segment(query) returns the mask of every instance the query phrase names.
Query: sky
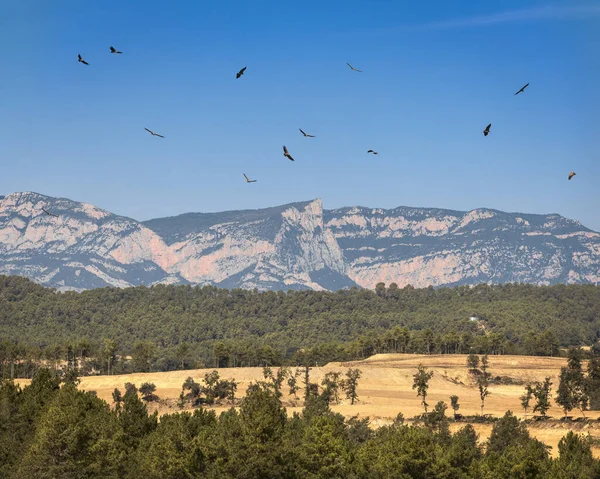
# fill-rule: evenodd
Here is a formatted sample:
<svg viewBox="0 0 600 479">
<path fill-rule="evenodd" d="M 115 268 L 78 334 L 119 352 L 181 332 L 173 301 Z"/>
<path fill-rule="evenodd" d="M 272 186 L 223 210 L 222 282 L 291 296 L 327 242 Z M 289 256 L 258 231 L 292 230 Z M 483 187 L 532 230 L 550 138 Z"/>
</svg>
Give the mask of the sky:
<svg viewBox="0 0 600 479">
<path fill-rule="evenodd" d="M 482 207 L 521 213 L 558 213 L 600 232 L 600 2 L 583 0 L 554 1 L 507 0 L 499 2 L 465 1 L 340 0 L 292 2 L 261 0 L 102 2 L 23 0 L 3 3 L 0 19 L 0 41 L 3 46 L 0 73 L 0 195 L 25 190 L 91 203 L 112 212 L 142 220 L 185 213 L 268 207 L 321 197 L 325 209 L 357 205 L 382 208 L 413 206 L 469 210 Z M 292 163 L 282 155 L 285 144 L 296 161 Z M 492 123 L 490 136 L 481 134 L 487 123 Z M 531 84 L 521 95 L 513 96 L 526 82 Z M 165 139 L 151 136 L 144 128 L 161 133 Z M 245 75 L 236 80 L 235 73 L 246 66 Z M 111 44 L 124 54 L 110 55 Z M 317 137 L 304 139 L 299 128 Z M 76 62 L 79 52 L 90 66 Z M 247 185 L 242 174 L 258 181 Z M 368 148 L 380 152 L 379 157 L 367 154 Z M 578 174 L 570 181 L 566 180 L 571 169 Z M 346 61 L 363 72 L 350 71 Z"/>
</svg>

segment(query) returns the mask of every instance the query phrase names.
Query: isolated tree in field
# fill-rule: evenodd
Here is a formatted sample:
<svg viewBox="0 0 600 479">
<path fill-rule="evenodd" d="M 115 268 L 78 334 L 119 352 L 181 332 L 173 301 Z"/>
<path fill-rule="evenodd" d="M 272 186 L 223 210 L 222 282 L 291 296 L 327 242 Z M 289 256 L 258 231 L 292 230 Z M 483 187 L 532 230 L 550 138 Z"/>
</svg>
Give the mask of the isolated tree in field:
<svg viewBox="0 0 600 479">
<path fill-rule="evenodd" d="M 200 403 L 201 399 L 200 397 L 202 393 L 202 387 L 198 382 L 194 381 L 192 377 L 188 377 L 185 381 L 182 386 L 182 391 L 185 395 L 185 398 L 191 401 L 192 405 L 196 405 Z"/>
<path fill-rule="evenodd" d="M 456 419 L 457 411 L 459 410 L 460 406 L 458 401 L 459 399 L 457 395 L 452 395 L 450 398 L 451 402 L 451 406 L 453 410 L 455 419 Z"/>
<path fill-rule="evenodd" d="M 585 386 L 586 392 L 589 398 L 589 406 L 591 410 L 600 410 L 600 352 L 595 352 L 592 349 L 592 356 L 588 362 L 587 375 L 585 382 Z"/>
<path fill-rule="evenodd" d="M 521 397 L 520 395 L 521 405 L 524 410 L 525 415 L 530 407 L 530 403 L 533 396 L 534 391 L 533 387 L 529 384 L 528 383 L 525 387 L 525 392 Z"/>
<path fill-rule="evenodd" d="M 358 368 L 354 369 L 350 368 L 346 374 L 346 379 L 341 382 L 341 386 L 345 393 L 347 398 L 351 400 L 351 404 L 353 405 L 358 397 L 357 390 L 358 380 L 361 376 L 361 372 Z"/>
<path fill-rule="evenodd" d="M 139 391 L 142 395 L 142 399 L 147 402 L 153 401 L 157 399 L 157 396 L 153 393 L 156 391 L 156 387 L 154 383 L 146 382 L 140 386 Z"/>
<path fill-rule="evenodd" d="M 551 383 L 550 377 L 546 377 L 543 383 L 536 382 L 534 389 L 533 394 L 536 399 L 536 403 L 533 409 L 534 413 L 539 411 L 543 417 L 546 417 L 546 414 L 550 407 L 550 394 L 552 382 Z"/>
<path fill-rule="evenodd" d="M 339 403 L 339 396 L 340 380 L 341 372 L 329 372 L 325 374 L 322 384 L 326 398 L 329 402 Z"/>
<path fill-rule="evenodd" d="M 556 403 L 562 408 L 565 416 L 566 417 L 569 412 L 576 407 L 576 403 L 578 402 L 578 393 L 577 389 L 572 387 L 572 374 L 568 369 L 563 367 L 561 370 L 559 378 L 559 385 L 557 389 L 557 395 L 555 399 Z"/>
<path fill-rule="evenodd" d="M 470 372 L 474 374 L 478 371 L 479 365 L 479 358 L 476 354 L 472 353 L 470 353 L 467 358 L 467 362 L 466 365 Z"/>
<path fill-rule="evenodd" d="M 477 384 L 479 392 L 481 403 L 481 414 L 483 417 L 483 413 L 485 400 L 491 393 L 488 388 L 489 384 L 489 379 L 487 375 L 483 374 L 477 377 Z"/>
<path fill-rule="evenodd" d="M 477 384 L 479 392 L 481 403 L 481 414 L 483 417 L 483 413 L 485 400 L 491 393 L 489 390 L 489 383 L 490 373 L 487 372 L 488 364 L 488 357 L 486 353 L 481 359 L 481 363 L 482 369 L 480 373 L 477 377 Z"/>
<path fill-rule="evenodd" d="M 281 398 L 283 394 L 281 391 L 283 383 L 285 379 L 290 373 L 289 368 L 285 367 L 280 367 L 274 374 L 270 367 L 266 366 L 263 369 L 263 375 L 266 380 L 269 380 L 268 386 L 273 389 L 277 398 Z"/>
<path fill-rule="evenodd" d="M 419 364 L 417 373 L 413 375 L 413 384 L 412 389 L 417 389 L 417 396 L 422 398 L 421 402 L 423 406 L 426 414 L 428 405 L 426 401 L 427 392 L 428 388 L 428 383 L 433 375 L 433 371 L 427 371 L 425 367 L 421 364 Z"/>
</svg>

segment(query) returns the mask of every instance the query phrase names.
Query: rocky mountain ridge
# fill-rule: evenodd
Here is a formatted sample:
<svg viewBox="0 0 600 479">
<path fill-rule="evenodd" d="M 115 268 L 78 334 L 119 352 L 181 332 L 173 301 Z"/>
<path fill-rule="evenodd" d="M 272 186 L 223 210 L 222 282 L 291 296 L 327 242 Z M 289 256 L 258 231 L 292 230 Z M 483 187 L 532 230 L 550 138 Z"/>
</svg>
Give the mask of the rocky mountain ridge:
<svg viewBox="0 0 600 479">
<path fill-rule="evenodd" d="M 494 282 L 521 282 L 540 284 L 598 282 L 600 278 L 600 234 L 557 214 L 543 215 L 508 213 L 487 209 L 464 212 L 443 209 L 402 207 L 391 209 L 351 207 L 323 211 L 321 199 L 264 209 L 210 213 L 191 213 L 141 222 L 105 211 L 92 205 L 25 191 L 0 197 L 0 273 L 26 276 L 42 284 L 65 290 L 79 290 L 108 286 L 127 286 L 161 284 L 210 284 L 231 288 L 332 290 L 355 286 L 373 288 L 378 281 L 418 287 Z M 46 216 L 41 207 L 60 216 Z"/>
</svg>

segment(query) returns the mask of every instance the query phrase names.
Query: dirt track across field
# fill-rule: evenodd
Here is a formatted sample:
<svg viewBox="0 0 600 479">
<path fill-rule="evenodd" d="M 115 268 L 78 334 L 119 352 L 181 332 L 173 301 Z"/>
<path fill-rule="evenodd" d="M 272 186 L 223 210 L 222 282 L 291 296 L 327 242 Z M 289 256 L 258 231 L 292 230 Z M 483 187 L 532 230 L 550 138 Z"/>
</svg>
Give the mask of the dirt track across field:
<svg viewBox="0 0 600 479">
<path fill-rule="evenodd" d="M 450 395 L 459 396 L 460 414 L 475 415 L 481 413 L 479 393 L 466 367 L 466 355 L 438 355 L 380 354 L 361 361 L 342 363 L 332 363 L 310 369 L 311 381 L 320 383 L 326 372 L 337 371 L 345 373 L 349 367 L 358 368 L 362 371 L 358 389 L 359 401 L 353 406 L 344 398 L 339 405 L 332 406 L 333 410 L 347 416 L 369 417 L 374 426 L 389 424 L 400 411 L 408 419 L 423 412 L 420 400 L 412 388 L 413 377 L 420 363 L 435 373 L 429 383 L 427 402 L 431 409 L 440 399 L 450 404 Z M 524 393 L 524 386 L 527 382 L 542 381 L 549 375 L 553 383 L 551 395 L 555 396 L 560 368 L 566 365 L 566 359 L 558 358 L 521 356 L 489 356 L 489 371 L 493 377 L 501 376 L 509 378 L 514 384 L 490 385 L 491 394 L 485 401 L 484 413 L 499 417 L 510 409 L 516 416 L 524 417 L 519 397 Z M 160 414 L 179 411 L 175 404 L 181 390 L 182 384 L 189 375 L 199 382 L 210 369 L 151 373 L 144 373 L 115 376 L 83 377 L 79 388 L 86 390 L 94 390 L 100 398 L 112 403 L 112 392 L 116 387 L 124 391 L 123 383 L 130 382 L 138 386 L 145 382 L 153 382 L 157 388 L 156 393 L 161 400 L 158 409 Z M 587 411 L 586 416 L 597 420 L 593 424 L 546 422 L 533 423 L 530 428 L 531 434 L 552 447 L 551 453 L 556 456 L 558 440 L 571 429 L 600 439 L 600 411 Z M 223 368 L 218 370 L 222 379 L 234 379 L 238 384 L 238 397 L 242 397 L 251 382 L 263 379 L 262 368 Z M 487 424 L 474 424 L 483 441 L 489 436 L 492 426 Z M 301 410 L 287 394 L 283 399 L 289 413 Z M 553 406 L 547 414 L 557 419 L 563 416 L 563 411 L 552 402 Z M 580 411 L 573 411 L 569 414 L 576 418 L 581 416 Z M 461 423 L 451 425 L 453 430 L 463 427 Z M 600 448 L 594 448 L 595 457 L 600 457 Z M 225 410 L 228 406 L 218 406 L 215 411 Z M 451 416 L 453 411 L 449 408 L 447 414 Z M 156 409 L 156 405 L 151 405 L 150 410 Z"/>
</svg>

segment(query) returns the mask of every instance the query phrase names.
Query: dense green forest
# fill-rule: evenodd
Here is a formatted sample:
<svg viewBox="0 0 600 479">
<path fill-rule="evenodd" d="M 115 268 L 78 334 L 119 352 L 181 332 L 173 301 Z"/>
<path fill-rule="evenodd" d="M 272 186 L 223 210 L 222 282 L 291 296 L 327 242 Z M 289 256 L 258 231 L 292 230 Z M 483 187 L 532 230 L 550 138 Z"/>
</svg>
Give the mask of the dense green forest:
<svg viewBox="0 0 600 479">
<path fill-rule="evenodd" d="M 0 275 L 0 355 L 3 376 L 32 376 L 40 359 L 77 363 L 81 373 L 108 373 L 200 367 L 248 366 L 311 363 L 356 359 L 382 352 L 513 354 L 557 355 L 560 347 L 595 344 L 600 336 L 600 287 L 592 285 L 559 285 L 543 287 L 522 284 L 488 285 L 418 289 L 378 283 L 374 290 L 354 289 L 331 292 L 300 291 L 280 292 L 260 292 L 237 289 L 229 290 L 214 287 L 166 286 L 97 289 L 81 292 L 57 292 L 20 277 Z"/>
<path fill-rule="evenodd" d="M 466 425 L 452 435 L 449 430 L 446 406 L 442 401 L 411 425 L 406 424 L 400 413 L 392 425 L 372 430 L 367 419 L 346 418 L 331 411 L 327 401 L 317 388 L 309 388 L 302 413 L 288 417 L 273 382 L 252 383 L 237 409 L 232 408 L 218 416 L 212 411 L 199 407 L 193 411 L 164 415 L 158 420 L 157 414 L 150 414 L 136 387 L 128 383 L 124 395 L 117 389 L 113 408 L 93 393 L 77 390 L 77 376 L 69 375 L 61 380 L 48 369 L 40 369 L 29 386 L 22 389 L 11 380 L 0 380 L 0 479 L 25 478 L 47 479 L 112 478 L 176 479 L 185 478 L 341 478 L 458 479 L 571 478 L 600 479 L 600 462 L 592 457 L 590 437 L 569 432 L 558 444 L 559 458 L 551 459 L 546 445 L 530 436 L 525 425 L 510 412 L 495 422 L 489 439 L 482 446 L 472 425 Z"/>
</svg>

